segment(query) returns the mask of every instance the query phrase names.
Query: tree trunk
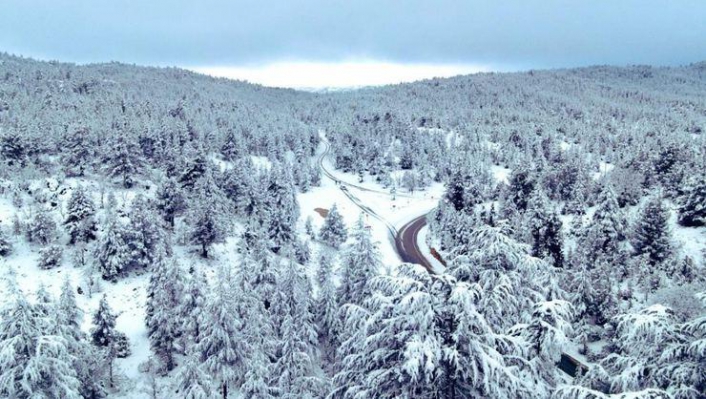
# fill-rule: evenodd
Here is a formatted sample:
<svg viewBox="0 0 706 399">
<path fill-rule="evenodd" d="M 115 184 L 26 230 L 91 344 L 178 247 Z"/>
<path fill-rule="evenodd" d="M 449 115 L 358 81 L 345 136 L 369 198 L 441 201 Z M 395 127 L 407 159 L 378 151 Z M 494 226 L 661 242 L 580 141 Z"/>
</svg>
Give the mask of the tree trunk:
<svg viewBox="0 0 706 399">
<path fill-rule="evenodd" d="M 227 399 L 228 393 L 228 387 L 226 382 L 224 382 L 222 386 L 222 399 Z"/>
</svg>

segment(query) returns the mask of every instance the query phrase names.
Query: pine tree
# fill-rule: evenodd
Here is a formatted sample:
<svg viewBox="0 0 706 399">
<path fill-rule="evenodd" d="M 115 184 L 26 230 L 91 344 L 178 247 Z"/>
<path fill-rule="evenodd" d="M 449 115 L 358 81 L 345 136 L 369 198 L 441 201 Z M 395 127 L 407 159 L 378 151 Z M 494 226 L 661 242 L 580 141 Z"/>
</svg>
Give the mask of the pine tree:
<svg viewBox="0 0 706 399">
<path fill-rule="evenodd" d="M 64 141 L 64 147 L 62 153 L 62 163 L 67 176 L 73 176 L 82 177 L 90 166 L 92 152 L 88 128 L 82 127 L 77 129 L 71 134 L 66 137 Z"/>
<path fill-rule="evenodd" d="M 63 254 L 63 247 L 56 245 L 52 245 L 47 247 L 40 250 L 40 256 L 38 262 L 38 266 L 42 269 L 50 269 L 55 268 L 61 265 Z"/>
<path fill-rule="evenodd" d="M 62 286 L 57 308 L 57 325 L 59 334 L 66 339 L 69 352 L 75 355 L 73 366 L 80 384 L 81 397 L 97 399 L 104 398 L 106 394 L 102 383 L 101 366 L 99 357 L 94 348 L 86 340 L 86 335 L 81 328 L 83 321 L 84 313 L 77 305 L 74 291 L 67 277 Z"/>
<path fill-rule="evenodd" d="M 319 259 L 319 268 L 317 272 L 318 296 L 316 300 L 315 313 L 315 317 L 319 339 L 323 346 L 328 359 L 332 363 L 333 357 L 338 340 L 337 337 L 340 331 L 340 321 L 338 315 L 339 303 L 338 305 L 336 289 L 333 279 L 333 255 L 323 251 Z"/>
<path fill-rule="evenodd" d="M 351 238 L 351 244 L 345 251 L 341 260 L 341 266 L 342 274 L 338 294 L 338 303 L 341 305 L 349 303 L 361 305 L 365 299 L 370 295 L 370 289 L 368 285 L 369 280 L 378 275 L 381 271 L 381 256 L 375 244 L 373 243 L 370 231 L 366 229 L 361 214 L 353 230 Z"/>
<path fill-rule="evenodd" d="M 199 149 L 194 157 L 189 160 L 186 165 L 178 180 L 183 189 L 192 190 L 195 186 L 198 180 L 205 174 L 209 167 L 207 159 L 203 149 Z"/>
<path fill-rule="evenodd" d="M 4 257 L 9 255 L 12 251 L 12 247 L 11 242 L 10 242 L 4 229 L 0 225 L 0 257 Z"/>
<path fill-rule="evenodd" d="M 162 360 L 167 372 L 171 371 L 175 366 L 174 354 L 176 350 L 175 343 L 182 334 L 181 321 L 178 317 L 177 309 L 182 298 L 184 289 L 182 281 L 181 270 L 178 263 L 168 260 L 162 250 L 157 256 L 153 266 L 153 270 L 148 287 L 147 298 L 148 302 L 146 316 L 146 322 L 148 329 L 148 335 L 153 352 Z"/>
<path fill-rule="evenodd" d="M 175 390 L 179 398 L 190 399 L 210 399 L 214 397 L 214 393 L 212 389 L 212 382 L 210 376 L 204 372 L 195 354 L 189 353 L 182 366 L 180 366 L 174 378 Z"/>
<path fill-rule="evenodd" d="M 299 208 L 296 199 L 296 193 L 291 173 L 289 170 L 278 164 L 274 166 L 270 176 L 269 184 L 267 189 L 268 197 L 268 206 L 270 215 L 268 232 L 273 251 L 276 253 L 282 248 L 286 246 L 290 246 L 294 243 L 296 226 L 299 215 Z"/>
<path fill-rule="evenodd" d="M 9 398 L 58 398 L 77 399 L 81 398 L 79 391 L 80 385 L 72 365 L 74 357 L 69 353 L 66 340 L 54 332 L 56 326 L 43 311 L 35 309 L 27 300 L 22 292 L 18 289 L 14 280 L 10 279 L 7 292 L 8 299 L 0 311 L 0 381 L 0 395 Z"/>
<path fill-rule="evenodd" d="M 506 200 L 512 203 L 517 210 L 522 213 L 527 209 L 528 202 L 537 183 L 527 165 L 520 165 L 519 167 L 513 170 L 509 178 L 509 187 L 507 193 Z"/>
<path fill-rule="evenodd" d="M 113 143 L 105 160 L 108 176 L 114 178 L 119 178 L 123 187 L 129 189 L 134 185 L 135 176 L 139 173 L 139 169 L 143 163 L 141 156 L 141 152 L 137 143 L 129 136 L 122 134 L 117 136 L 116 143 Z"/>
<path fill-rule="evenodd" d="M 223 399 L 227 399 L 230 387 L 241 382 L 247 353 L 246 342 L 241 338 L 242 320 L 237 317 L 233 295 L 230 290 L 232 283 L 229 266 L 223 266 L 219 273 L 214 292 L 207 305 L 208 320 L 202 329 L 199 344 L 194 347 L 206 369 L 219 385 L 221 393 Z"/>
<path fill-rule="evenodd" d="M 671 234 L 668 223 L 669 219 L 669 212 L 660 196 L 656 195 L 649 199 L 643 208 L 641 212 L 635 228 L 633 239 L 634 254 L 638 256 L 646 254 L 651 264 L 654 265 L 661 264 L 671 257 L 673 250 L 671 242 Z"/>
<path fill-rule="evenodd" d="M 320 388 L 321 382 L 314 372 L 315 347 L 317 338 L 311 308 L 311 301 L 310 284 L 301 267 L 291 260 L 278 277 L 278 296 L 273 308 L 273 315 L 279 340 L 277 358 L 274 367 L 278 389 L 283 397 L 290 398 L 313 397 Z"/>
<path fill-rule="evenodd" d="M 325 243 L 335 248 L 337 248 L 346 241 L 348 233 L 342 218 L 338 211 L 336 204 L 333 204 L 319 232 L 319 238 Z"/>
<path fill-rule="evenodd" d="M 70 243 L 74 244 L 77 242 L 88 242 L 96 238 L 96 223 L 94 219 L 95 211 L 95 206 L 83 187 L 79 186 L 72 193 L 67 205 L 67 217 L 64 223 L 70 236 Z"/>
<path fill-rule="evenodd" d="M 186 208 L 186 202 L 182 192 L 177 183 L 173 178 L 165 178 L 157 189 L 156 199 L 157 203 L 156 206 L 165 222 L 171 227 L 173 228 L 175 223 L 175 217 L 180 215 Z"/>
<path fill-rule="evenodd" d="M 45 211 L 39 211 L 35 216 L 31 222 L 27 225 L 27 238 L 29 242 L 36 242 L 44 246 L 48 244 L 56 238 L 56 223 L 49 213 Z"/>
<path fill-rule="evenodd" d="M 211 201 L 204 201 L 199 203 L 194 204 L 191 212 L 192 226 L 190 237 L 191 243 L 200 246 L 200 253 L 203 258 L 208 258 L 209 249 L 213 244 L 225 241 L 225 232 L 224 223 L 221 219 L 219 214 L 215 212 Z"/>
<path fill-rule="evenodd" d="M 162 225 L 151 208 L 144 196 L 138 195 L 133 201 L 131 206 L 129 227 L 128 225 L 131 264 L 133 268 L 142 269 L 146 269 L 150 267 L 154 261 L 159 246 L 164 237 L 164 233 L 162 229 Z"/>
<path fill-rule="evenodd" d="M 226 161 L 234 161 L 242 156 L 246 155 L 246 150 L 244 147 L 243 142 L 240 136 L 236 135 L 234 129 L 229 128 L 226 133 L 224 144 L 222 145 L 220 150 L 221 154 Z"/>
<path fill-rule="evenodd" d="M 687 227 L 696 227 L 706 225 L 706 178 L 703 173 L 687 181 L 689 182 L 684 189 L 684 193 L 680 199 L 678 211 L 678 223 Z"/>
<path fill-rule="evenodd" d="M 96 250 L 95 256 L 103 279 L 115 281 L 120 274 L 127 268 L 131 260 L 131 252 L 128 240 L 129 236 L 128 230 L 114 217 L 107 221 L 108 225 L 100 240 Z"/>
<path fill-rule="evenodd" d="M 182 340 L 182 347 L 186 348 L 198 343 L 201 335 L 201 331 L 206 320 L 205 308 L 206 304 L 206 294 L 208 291 L 208 285 L 205 275 L 199 270 L 192 265 L 189 271 L 189 277 L 186 282 L 184 292 L 177 309 L 177 319 L 181 322 Z"/>
<path fill-rule="evenodd" d="M 116 332 L 115 328 L 116 318 L 107 301 L 107 296 L 104 294 L 99 303 L 99 306 L 96 312 L 93 316 L 93 323 L 94 327 L 91 330 L 91 337 L 93 344 L 99 347 L 110 347 L 115 342 Z"/>
<path fill-rule="evenodd" d="M 24 167 L 26 161 L 27 153 L 26 143 L 24 141 L 22 135 L 18 132 L 13 130 L 0 137 L 0 154 L 7 162 L 8 166 L 12 166 L 16 164 L 21 167 Z"/>
<path fill-rule="evenodd" d="M 539 258 L 552 257 L 554 267 L 563 267 L 562 234 L 562 223 L 555 209 L 551 208 L 547 198 L 541 190 L 535 190 L 527 206 L 526 218 L 532 238 L 532 255 Z"/>
<path fill-rule="evenodd" d="M 590 248 L 588 252 L 592 261 L 604 258 L 611 262 L 619 257 L 622 250 L 622 243 L 625 239 L 626 229 L 626 225 L 625 216 L 619 206 L 614 190 L 609 186 L 605 186 L 601 193 L 596 210 L 586 229 L 587 233 L 584 242 L 584 246 Z"/>
</svg>

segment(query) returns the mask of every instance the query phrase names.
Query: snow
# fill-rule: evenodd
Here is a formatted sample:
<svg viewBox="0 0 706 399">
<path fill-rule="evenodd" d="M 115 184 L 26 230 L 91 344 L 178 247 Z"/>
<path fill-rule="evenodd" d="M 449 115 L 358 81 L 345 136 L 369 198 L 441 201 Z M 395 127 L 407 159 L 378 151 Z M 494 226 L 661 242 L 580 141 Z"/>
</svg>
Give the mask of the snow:
<svg viewBox="0 0 706 399">
<path fill-rule="evenodd" d="M 430 262 L 432 266 L 435 273 L 441 273 L 445 270 L 445 266 L 438 260 L 433 256 L 431 256 L 431 249 L 428 243 L 427 238 L 429 231 L 428 225 L 419 230 L 417 238 L 417 245 L 422 251 Z"/>
</svg>

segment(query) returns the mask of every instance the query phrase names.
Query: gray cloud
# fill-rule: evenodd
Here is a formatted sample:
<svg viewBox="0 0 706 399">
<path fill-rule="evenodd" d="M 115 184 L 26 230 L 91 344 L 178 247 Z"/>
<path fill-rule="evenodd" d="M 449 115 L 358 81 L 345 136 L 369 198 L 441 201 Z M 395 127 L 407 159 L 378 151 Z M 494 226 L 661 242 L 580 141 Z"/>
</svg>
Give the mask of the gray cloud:
<svg viewBox="0 0 706 399">
<path fill-rule="evenodd" d="M 232 65 L 255 64 L 284 60 L 333 61 L 354 58 L 380 59 L 394 62 L 487 64 L 515 68 L 532 68 L 597 64 L 625 64 L 644 63 L 666 65 L 682 64 L 706 59 L 706 3 L 702 0 L 653 0 L 591 1 L 549 0 L 472 1 L 450 0 L 422 1 L 342 0 L 180 1 L 153 0 L 139 1 L 114 0 L 110 1 L 2 0 L 0 4 L 0 50 L 43 58 L 88 62 L 115 60 L 155 65 Z"/>
</svg>

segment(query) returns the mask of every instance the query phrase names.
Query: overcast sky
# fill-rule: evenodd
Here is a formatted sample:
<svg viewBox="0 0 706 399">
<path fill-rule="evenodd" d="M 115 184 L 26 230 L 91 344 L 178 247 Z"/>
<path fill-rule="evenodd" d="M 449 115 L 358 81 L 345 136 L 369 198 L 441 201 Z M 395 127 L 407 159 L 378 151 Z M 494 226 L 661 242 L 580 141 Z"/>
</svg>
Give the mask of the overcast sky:
<svg viewBox="0 0 706 399">
<path fill-rule="evenodd" d="M 358 86 L 490 70 L 498 71 L 605 64 L 623 65 L 634 64 L 677 65 L 706 60 L 706 0 L 505 0 L 501 1 L 459 0 L 308 0 L 185 1 L 177 0 L 0 0 L 0 51 L 43 59 L 53 59 L 83 63 L 113 60 L 148 65 L 179 66 L 219 75 L 243 78 L 265 84 L 295 87 L 340 86 Z"/>
</svg>

